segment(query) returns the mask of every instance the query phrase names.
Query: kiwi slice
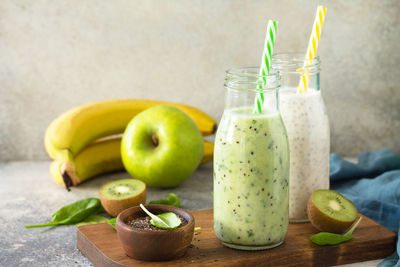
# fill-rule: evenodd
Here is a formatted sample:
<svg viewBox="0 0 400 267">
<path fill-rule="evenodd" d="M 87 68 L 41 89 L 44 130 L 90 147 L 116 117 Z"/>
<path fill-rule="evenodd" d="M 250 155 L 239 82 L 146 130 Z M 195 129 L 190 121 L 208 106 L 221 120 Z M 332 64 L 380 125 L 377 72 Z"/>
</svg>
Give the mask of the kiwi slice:
<svg viewBox="0 0 400 267">
<path fill-rule="evenodd" d="M 309 219 L 314 227 L 321 231 L 335 233 L 344 233 L 355 221 L 358 215 L 357 209 L 352 202 L 339 193 L 333 190 L 322 189 L 314 191 L 309 199 L 307 209 Z"/>
<path fill-rule="evenodd" d="M 126 209 L 146 202 L 146 185 L 142 182 L 138 180 L 134 179 L 122 179 L 120 180 L 112 181 L 102 186 L 99 193 L 101 202 L 104 208 L 111 216 L 115 217 L 122 211 Z"/>
</svg>

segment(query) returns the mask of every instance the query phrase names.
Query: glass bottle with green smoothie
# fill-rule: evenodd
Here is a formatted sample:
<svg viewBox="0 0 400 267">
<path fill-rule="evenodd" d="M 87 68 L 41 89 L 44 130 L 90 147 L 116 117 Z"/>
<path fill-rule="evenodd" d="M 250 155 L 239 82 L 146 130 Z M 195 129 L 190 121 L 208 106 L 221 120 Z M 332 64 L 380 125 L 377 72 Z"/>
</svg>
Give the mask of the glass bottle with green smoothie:
<svg viewBox="0 0 400 267">
<path fill-rule="evenodd" d="M 227 71 L 225 82 L 226 95 L 224 112 L 216 136 L 214 154 L 214 230 L 219 240 L 226 246 L 233 248 L 247 250 L 257 250 L 275 247 L 283 243 L 288 230 L 289 174 L 289 150 L 287 133 L 280 114 L 278 106 L 280 81 L 279 75 L 275 72 L 271 72 L 269 76 L 259 77 L 257 68 L 235 68 Z M 261 113 L 255 111 L 255 99 L 261 91 L 264 100 Z M 262 89 L 256 89 L 260 79 L 264 79 L 266 86 Z"/>
</svg>

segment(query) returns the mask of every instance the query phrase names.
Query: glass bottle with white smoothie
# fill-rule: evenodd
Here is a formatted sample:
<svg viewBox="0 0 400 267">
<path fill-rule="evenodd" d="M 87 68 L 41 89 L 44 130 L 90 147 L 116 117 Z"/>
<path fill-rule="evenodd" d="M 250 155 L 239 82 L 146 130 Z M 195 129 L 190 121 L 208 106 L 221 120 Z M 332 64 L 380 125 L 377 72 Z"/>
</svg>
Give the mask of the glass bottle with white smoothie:
<svg viewBox="0 0 400 267">
<path fill-rule="evenodd" d="M 264 98 L 264 104 L 261 115 L 253 112 L 255 97 L 261 89 L 257 89 L 257 81 L 259 81 L 258 68 L 236 68 L 227 71 L 225 82 L 226 95 L 224 112 L 216 134 L 214 154 L 214 229 L 217 237 L 224 245 L 233 248 L 247 250 L 256 250 L 270 248 L 280 245 L 285 239 L 288 227 L 289 175 L 289 150 L 287 134 L 278 107 L 278 91 L 280 84 L 280 77 L 275 71 L 266 77 L 266 86 L 262 91 Z"/>
<path fill-rule="evenodd" d="M 321 95 L 320 84 L 320 61 L 318 57 L 312 59 L 306 62 L 307 67 L 303 68 L 304 64 L 304 54 L 292 53 L 294 54 L 277 54 L 273 56 L 272 68 L 279 71 L 282 79 L 282 85 L 280 91 L 280 98 L 279 107 L 288 133 L 290 149 L 290 185 L 289 216 L 290 222 L 303 222 L 308 221 L 307 212 L 307 203 L 310 196 L 315 189 L 329 189 L 329 165 L 330 135 L 329 122 L 324 102 Z M 309 75 L 307 90 L 299 94 L 298 87 L 302 73 Z"/>
</svg>

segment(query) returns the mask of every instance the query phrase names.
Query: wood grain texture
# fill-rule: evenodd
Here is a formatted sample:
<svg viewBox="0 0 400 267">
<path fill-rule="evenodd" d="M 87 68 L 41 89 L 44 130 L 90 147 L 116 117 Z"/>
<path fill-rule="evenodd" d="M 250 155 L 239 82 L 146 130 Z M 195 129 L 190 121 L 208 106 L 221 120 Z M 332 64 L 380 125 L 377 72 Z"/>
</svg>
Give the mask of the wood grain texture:
<svg viewBox="0 0 400 267">
<path fill-rule="evenodd" d="M 126 256 L 120 244 L 115 230 L 105 223 L 81 226 L 77 231 L 77 247 L 96 266 L 181 266 L 185 265 L 194 266 L 298 266 L 328 266 L 358 262 L 383 258 L 393 253 L 395 248 L 396 234 L 371 220 L 365 216 L 355 232 L 355 238 L 349 242 L 333 246 L 317 246 L 309 241 L 309 237 L 317 232 L 310 223 L 296 224 L 290 224 L 288 235 L 284 244 L 271 250 L 255 251 L 241 251 L 227 248 L 221 245 L 213 232 L 213 220 L 212 209 L 191 212 L 195 217 L 196 227 L 202 227 L 201 231 L 195 235 L 190 248 L 184 257 L 176 260 L 165 262 L 147 262 L 134 260 Z"/>
</svg>

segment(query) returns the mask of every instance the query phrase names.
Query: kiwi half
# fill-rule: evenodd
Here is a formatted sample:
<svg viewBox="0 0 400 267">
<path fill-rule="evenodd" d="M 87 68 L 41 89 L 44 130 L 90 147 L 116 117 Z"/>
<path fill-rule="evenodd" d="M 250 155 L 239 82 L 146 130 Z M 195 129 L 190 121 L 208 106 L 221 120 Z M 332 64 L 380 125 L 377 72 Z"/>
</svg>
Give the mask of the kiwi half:
<svg viewBox="0 0 400 267">
<path fill-rule="evenodd" d="M 321 189 L 313 192 L 309 199 L 307 208 L 308 216 L 313 226 L 319 230 L 322 231 L 341 234 L 351 227 L 358 215 L 357 209 L 352 202 L 339 193 L 333 190 Z"/>
<path fill-rule="evenodd" d="M 146 202 L 146 185 L 141 181 L 134 179 L 122 179 L 120 180 L 112 181 L 102 186 L 99 193 L 101 202 L 103 206 L 107 213 L 114 217 L 115 217 L 122 211 L 126 209 Z"/>
</svg>

